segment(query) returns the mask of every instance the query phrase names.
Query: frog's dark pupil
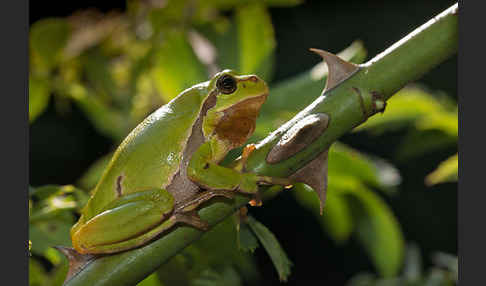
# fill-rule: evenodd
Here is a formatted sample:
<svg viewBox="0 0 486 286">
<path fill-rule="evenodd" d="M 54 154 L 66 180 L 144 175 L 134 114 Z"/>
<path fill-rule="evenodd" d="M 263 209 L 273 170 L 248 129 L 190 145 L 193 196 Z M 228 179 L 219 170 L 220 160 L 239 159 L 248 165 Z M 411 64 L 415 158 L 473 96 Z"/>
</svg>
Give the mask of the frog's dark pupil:
<svg viewBox="0 0 486 286">
<path fill-rule="evenodd" d="M 224 76 L 218 79 L 217 83 L 217 87 L 221 92 L 225 94 L 229 94 L 233 93 L 236 89 L 236 82 L 234 78 L 228 75 L 224 75 Z"/>
</svg>

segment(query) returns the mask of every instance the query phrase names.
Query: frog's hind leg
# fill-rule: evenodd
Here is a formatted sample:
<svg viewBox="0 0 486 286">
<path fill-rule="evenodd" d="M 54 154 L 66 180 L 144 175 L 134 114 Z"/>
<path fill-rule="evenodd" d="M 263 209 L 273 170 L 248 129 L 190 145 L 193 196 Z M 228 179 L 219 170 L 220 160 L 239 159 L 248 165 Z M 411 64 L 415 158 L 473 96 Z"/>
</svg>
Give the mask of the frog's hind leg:
<svg viewBox="0 0 486 286">
<path fill-rule="evenodd" d="M 142 234 L 137 237 L 108 245 L 98 245 L 96 248 L 90 249 L 90 253 L 95 254 L 104 254 L 115 253 L 123 251 L 128 250 L 142 246 L 153 240 L 157 237 L 162 233 L 173 227 L 177 222 L 177 218 L 173 215 L 166 220 L 162 223 L 147 232 Z"/>
<path fill-rule="evenodd" d="M 71 237 L 74 248 L 79 252 L 85 254 L 94 254 L 118 252 L 139 246 L 152 238 L 163 230 L 169 227 L 175 223 L 175 218 L 171 218 L 174 206 L 174 200 L 171 194 L 163 189 L 151 189 L 153 190 L 142 191 L 124 195 L 118 198 L 101 210 L 99 214 L 89 219 L 81 226 L 73 232 Z"/>
</svg>

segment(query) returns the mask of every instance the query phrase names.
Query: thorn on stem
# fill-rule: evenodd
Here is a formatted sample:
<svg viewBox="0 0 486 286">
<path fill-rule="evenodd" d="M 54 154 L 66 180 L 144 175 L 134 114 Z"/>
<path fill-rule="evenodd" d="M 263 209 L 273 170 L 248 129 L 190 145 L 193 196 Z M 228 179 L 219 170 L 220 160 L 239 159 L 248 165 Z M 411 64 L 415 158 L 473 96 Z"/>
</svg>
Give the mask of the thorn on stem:
<svg viewBox="0 0 486 286">
<path fill-rule="evenodd" d="M 349 62 L 343 60 L 336 55 L 319 49 L 310 48 L 310 52 L 311 51 L 321 56 L 326 63 L 328 67 L 328 73 L 325 90 L 326 91 L 331 89 L 338 85 L 341 82 L 346 79 L 359 70 L 359 66 Z"/>
</svg>

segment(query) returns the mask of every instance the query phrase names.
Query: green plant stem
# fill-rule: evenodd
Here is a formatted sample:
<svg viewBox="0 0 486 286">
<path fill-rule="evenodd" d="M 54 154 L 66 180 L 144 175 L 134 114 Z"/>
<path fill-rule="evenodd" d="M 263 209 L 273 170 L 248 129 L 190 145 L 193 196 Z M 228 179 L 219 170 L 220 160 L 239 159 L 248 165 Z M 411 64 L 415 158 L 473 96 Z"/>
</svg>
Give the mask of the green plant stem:
<svg viewBox="0 0 486 286">
<path fill-rule="evenodd" d="M 306 108 L 258 144 L 258 149 L 249 156 L 247 169 L 262 174 L 283 177 L 290 175 L 325 150 L 342 135 L 363 122 L 370 116 L 379 111 L 382 103 L 409 82 L 418 78 L 453 55 L 457 50 L 458 26 L 457 4 L 425 24 L 361 67 L 358 72 L 332 89 L 325 92 Z M 156 241 L 140 248 L 94 260 L 64 285 L 135 285 L 188 245 L 202 236 L 203 232 L 190 227 L 179 226 Z M 311 144 L 290 158 L 274 164 L 268 164 L 265 159 L 267 154 L 284 133 L 296 123 L 306 116 L 315 113 L 327 113 L 331 119 L 327 130 Z M 232 200 L 221 200 L 207 205 L 199 211 L 200 217 L 211 225 L 217 224 L 249 201 L 248 197 L 238 195 Z"/>
<path fill-rule="evenodd" d="M 367 120 L 367 118 L 378 112 L 382 112 L 385 105 L 385 101 L 409 82 L 418 78 L 456 53 L 458 42 L 458 30 L 457 3 L 411 33 L 371 60 L 360 66 L 360 70 L 334 88 L 327 90 L 312 103 L 299 113 L 292 119 L 283 125 L 257 145 L 257 149 L 248 160 L 247 170 L 270 176 L 285 177 L 294 173 L 325 150 L 341 136 Z M 329 116 L 330 122 L 327 130 L 311 144 L 293 156 L 274 164 L 270 164 L 265 160 L 267 155 L 285 132 L 309 115 L 323 112 Z"/>
<path fill-rule="evenodd" d="M 406 84 L 421 77 L 434 67 L 448 59 L 457 52 L 458 44 L 458 5 L 455 4 L 406 36 L 383 52 L 362 66 L 364 66 L 363 74 L 368 80 L 364 81 L 362 86 L 380 92 L 387 99 L 397 92 Z"/>
</svg>

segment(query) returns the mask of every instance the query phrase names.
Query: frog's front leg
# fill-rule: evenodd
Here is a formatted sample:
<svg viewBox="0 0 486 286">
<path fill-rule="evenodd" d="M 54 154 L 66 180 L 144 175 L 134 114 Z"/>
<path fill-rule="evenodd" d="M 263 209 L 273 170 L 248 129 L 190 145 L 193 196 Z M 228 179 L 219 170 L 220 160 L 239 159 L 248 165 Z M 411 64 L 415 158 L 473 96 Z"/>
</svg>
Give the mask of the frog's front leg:
<svg viewBox="0 0 486 286">
<path fill-rule="evenodd" d="M 246 173 L 241 171 L 243 168 L 239 165 L 233 169 L 219 165 L 218 162 L 227 154 L 221 146 L 221 141 L 215 140 L 209 140 L 200 146 L 198 150 L 193 154 L 189 163 L 187 170 L 188 177 L 197 184 L 206 189 L 211 190 L 234 190 L 248 194 L 257 194 L 259 184 L 273 184 L 290 185 L 290 180 L 279 178 L 274 178 L 265 176 L 261 176 L 254 173 Z"/>
</svg>

